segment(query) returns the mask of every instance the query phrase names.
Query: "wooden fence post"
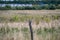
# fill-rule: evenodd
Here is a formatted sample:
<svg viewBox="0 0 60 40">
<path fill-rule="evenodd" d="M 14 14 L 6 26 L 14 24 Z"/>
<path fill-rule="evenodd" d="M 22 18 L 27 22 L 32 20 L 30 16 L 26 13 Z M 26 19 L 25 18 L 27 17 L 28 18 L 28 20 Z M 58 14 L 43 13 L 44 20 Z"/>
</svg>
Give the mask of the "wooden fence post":
<svg viewBox="0 0 60 40">
<path fill-rule="evenodd" d="M 31 35 L 31 40 L 33 40 L 33 31 L 31 23 L 33 21 L 29 20 L 29 27 Z"/>
</svg>

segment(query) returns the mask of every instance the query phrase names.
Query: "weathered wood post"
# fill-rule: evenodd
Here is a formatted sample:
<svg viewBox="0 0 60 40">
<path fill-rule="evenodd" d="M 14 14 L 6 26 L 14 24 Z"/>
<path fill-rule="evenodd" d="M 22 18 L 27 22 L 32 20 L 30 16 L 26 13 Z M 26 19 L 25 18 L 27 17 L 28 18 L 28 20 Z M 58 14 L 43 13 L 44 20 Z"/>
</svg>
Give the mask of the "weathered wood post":
<svg viewBox="0 0 60 40">
<path fill-rule="evenodd" d="M 31 40 L 33 40 L 33 31 L 31 23 L 33 21 L 29 20 L 29 25 L 31 36 Z"/>
</svg>

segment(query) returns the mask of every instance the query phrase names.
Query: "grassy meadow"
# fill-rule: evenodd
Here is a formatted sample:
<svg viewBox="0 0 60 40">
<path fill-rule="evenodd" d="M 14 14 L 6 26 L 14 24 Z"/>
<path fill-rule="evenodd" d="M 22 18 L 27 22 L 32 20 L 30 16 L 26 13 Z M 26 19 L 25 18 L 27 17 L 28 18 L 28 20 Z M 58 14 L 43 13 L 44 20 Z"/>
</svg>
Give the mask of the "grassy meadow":
<svg viewBox="0 0 60 40">
<path fill-rule="evenodd" d="M 51 14 L 48 13 L 44 15 L 38 14 L 29 14 L 25 13 L 25 14 L 20 13 L 16 14 L 13 15 L 13 13 L 9 14 L 11 13 L 6 13 L 9 15 L 4 14 L 0 12 L 1 13 L 0 16 L 0 40 L 31 40 L 30 34 L 31 36 L 29 26 L 28 22 L 29 24 L 29 20 L 32 20 L 33 36 L 34 40 L 60 40 L 60 14 L 55 13 L 57 14 L 52 13 L 54 14 L 51 13 Z"/>
</svg>

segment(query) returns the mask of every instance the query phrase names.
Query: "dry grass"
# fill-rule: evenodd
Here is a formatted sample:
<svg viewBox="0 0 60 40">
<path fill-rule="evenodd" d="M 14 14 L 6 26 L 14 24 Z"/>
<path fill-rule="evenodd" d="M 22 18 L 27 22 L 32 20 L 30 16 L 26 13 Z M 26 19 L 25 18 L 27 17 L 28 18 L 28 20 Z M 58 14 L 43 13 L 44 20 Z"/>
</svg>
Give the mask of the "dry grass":
<svg viewBox="0 0 60 40">
<path fill-rule="evenodd" d="M 34 35 L 34 40 L 60 40 L 60 10 L 22 10 L 24 11 L 20 10 L 16 11 L 18 10 L 11 11 L 13 10 L 5 10 L 7 11 L 4 10 L 2 11 L 0 11 L 0 18 L 2 18 L 2 20 L 0 20 L 1 21 L 2 21 L 0 24 L 0 34 L 1 32 L 0 36 L 0 40 L 31 40 L 30 37 L 30 32 L 28 22 L 28 20 L 27 20 L 26 19 L 26 18 L 29 19 L 33 19 L 32 22 L 33 31 Z M 11 19 L 10 18 L 14 21 L 13 22 L 9 21 L 11 22 L 7 21 Z M 27 21 L 25 21 L 24 21 L 25 19 Z M 39 14 L 41 15 L 38 15 Z M 20 21 L 20 19 L 21 19 L 21 20 Z M 4 21 L 4 22 L 3 23 L 3 21 Z M 17 21 L 18 21 L 18 22 L 17 23 Z M 21 22 L 22 21 L 24 22 Z M 37 24 L 39 25 L 36 25 Z M 8 27 L 8 28 L 7 29 L 7 27 Z M 11 33 L 11 31 L 12 31 L 12 32 Z M 16 31 L 17 31 L 17 32 L 16 33 Z M 6 33 L 7 32 L 9 33 Z M 1 36 L 1 34 L 2 34 L 2 35 Z"/>
</svg>

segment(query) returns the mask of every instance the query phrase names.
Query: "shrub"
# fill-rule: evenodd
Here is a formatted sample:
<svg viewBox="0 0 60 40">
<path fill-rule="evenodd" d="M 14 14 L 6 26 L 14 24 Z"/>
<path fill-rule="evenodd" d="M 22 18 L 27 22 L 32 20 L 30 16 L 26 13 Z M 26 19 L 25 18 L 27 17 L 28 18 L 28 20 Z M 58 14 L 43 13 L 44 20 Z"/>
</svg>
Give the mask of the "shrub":
<svg viewBox="0 0 60 40">
<path fill-rule="evenodd" d="M 60 9 L 60 5 L 59 5 L 55 7 L 57 8 L 55 9 Z"/>
<path fill-rule="evenodd" d="M 11 21 L 19 21 L 19 17 L 16 15 L 17 16 L 13 16 L 10 20 Z"/>
<path fill-rule="evenodd" d="M 12 10 L 41 10 L 41 9 L 45 9 L 48 10 L 49 9 L 50 10 L 60 9 L 60 5 L 56 6 L 54 4 L 47 4 L 47 5 L 42 4 L 42 5 L 32 5 L 32 6 L 17 6 L 15 7 L 15 6 L 13 7 L 10 6 L 10 5 L 7 5 L 3 7 L 0 7 L 0 10 L 11 10 L 12 9 Z M 43 5 L 43 6 L 42 6 Z"/>
<path fill-rule="evenodd" d="M 24 15 L 20 17 L 20 21 L 22 22 L 26 21 L 26 17 Z"/>
<path fill-rule="evenodd" d="M 0 17 L 0 22 L 4 22 L 8 19 L 4 17 Z"/>
<path fill-rule="evenodd" d="M 55 27 L 51 27 L 53 28 L 49 28 L 48 31 L 50 33 L 54 33 L 56 31 Z"/>
<path fill-rule="evenodd" d="M 33 7 L 31 7 L 27 6 L 26 5 L 25 10 L 30 10 L 35 8 Z"/>
<path fill-rule="evenodd" d="M 46 17 L 42 19 L 47 22 L 47 23 L 51 21 L 52 20 L 48 17 Z"/>
<path fill-rule="evenodd" d="M 24 33 L 27 33 L 28 32 L 28 28 L 27 27 L 23 27 L 22 29 L 21 27 L 21 31 Z"/>
<path fill-rule="evenodd" d="M 40 35 L 42 33 L 42 29 L 40 28 L 38 28 L 37 31 L 37 35 Z"/>
<path fill-rule="evenodd" d="M 15 10 L 22 10 L 26 8 L 24 7 L 19 7 L 21 6 L 17 7 L 19 6 L 14 7 L 17 9 Z"/>
<path fill-rule="evenodd" d="M 37 18 L 35 20 L 37 26 L 39 24 L 40 20 L 41 19 Z"/>
<path fill-rule="evenodd" d="M 48 32 L 48 28 L 44 27 L 44 32 Z"/>
<path fill-rule="evenodd" d="M 11 8 L 11 6 L 7 5 L 4 7 L 6 10 L 10 10 Z"/>
<path fill-rule="evenodd" d="M 60 17 L 60 15 L 52 15 L 52 17 L 55 21 L 55 19 L 59 19 Z"/>
<path fill-rule="evenodd" d="M 33 11 L 34 9 L 37 10 L 41 10 L 42 9 L 40 5 L 33 5 L 32 7 Z"/>
<path fill-rule="evenodd" d="M 0 35 L 10 34 L 15 32 L 16 33 L 20 31 L 18 28 L 14 28 L 8 27 L 1 27 L 0 30 Z"/>
<path fill-rule="evenodd" d="M 44 9 L 48 10 L 49 9 L 49 5 L 47 5 L 49 4 L 45 5 L 41 8 Z"/>
<path fill-rule="evenodd" d="M 10 32 L 14 33 L 15 31 L 15 33 L 21 31 L 17 28 L 11 28 L 12 31 Z"/>
<path fill-rule="evenodd" d="M 49 7 L 50 10 L 55 10 L 56 8 L 57 7 L 52 4 L 50 4 Z"/>
</svg>

